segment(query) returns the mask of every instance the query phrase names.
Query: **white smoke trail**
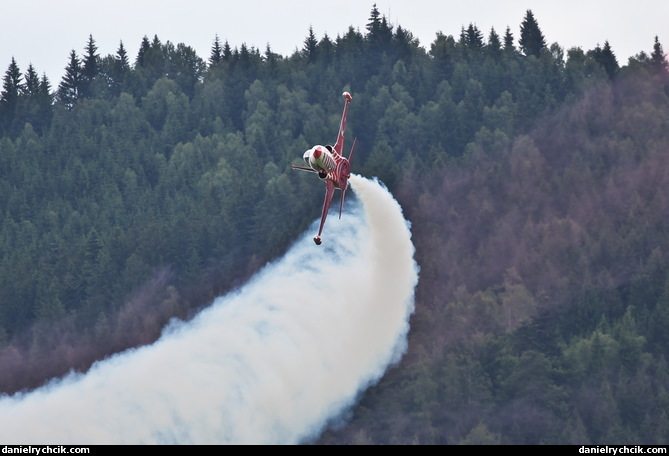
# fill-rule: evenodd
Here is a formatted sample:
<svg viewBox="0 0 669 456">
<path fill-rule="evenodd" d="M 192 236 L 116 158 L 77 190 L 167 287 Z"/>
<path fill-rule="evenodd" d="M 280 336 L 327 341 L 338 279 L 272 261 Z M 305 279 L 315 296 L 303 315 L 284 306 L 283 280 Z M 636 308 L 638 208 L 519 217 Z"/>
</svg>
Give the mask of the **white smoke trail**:
<svg viewBox="0 0 669 456">
<path fill-rule="evenodd" d="M 397 361 L 404 352 L 418 269 L 414 261 L 409 228 L 395 199 L 378 183 L 353 175 L 350 182 L 360 201 L 339 220 L 333 217 L 326 226 L 323 246 L 315 246 L 307 233 L 281 260 L 267 266 L 243 290 L 217 299 L 191 322 L 172 324 L 155 344 L 117 355 L 95 364 L 85 375 L 70 375 L 35 391 L 0 398 L 0 443 L 9 444 L 107 444 L 170 443 L 293 444 L 318 435 L 327 422 L 351 406 L 359 392 L 380 378 L 390 363 Z"/>
</svg>

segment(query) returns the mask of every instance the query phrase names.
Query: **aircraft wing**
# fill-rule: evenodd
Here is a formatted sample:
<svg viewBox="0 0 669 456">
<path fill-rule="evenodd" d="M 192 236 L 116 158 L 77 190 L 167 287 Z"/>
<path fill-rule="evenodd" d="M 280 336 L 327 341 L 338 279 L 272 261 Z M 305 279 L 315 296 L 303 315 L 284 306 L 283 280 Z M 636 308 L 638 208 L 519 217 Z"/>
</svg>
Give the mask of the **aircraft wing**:
<svg viewBox="0 0 669 456">
<path fill-rule="evenodd" d="M 344 135 L 346 124 L 347 117 L 348 113 L 348 106 L 352 99 L 351 95 L 347 92 L 343 92 L 343 96 L 345 99 L 345 103 L 341 121 L 338 135 L 337 140 L 334 146 L 334 150 L 341 156 L 343 155 Z"/>
<path fill-rule="evenodd" d="M 294 165 L 291 165 L 292 169 L 296 169 L 304 171 L 312 172 L 316 172 L 313 168 L 307 167 L 298 166 Z"/>
</svg>

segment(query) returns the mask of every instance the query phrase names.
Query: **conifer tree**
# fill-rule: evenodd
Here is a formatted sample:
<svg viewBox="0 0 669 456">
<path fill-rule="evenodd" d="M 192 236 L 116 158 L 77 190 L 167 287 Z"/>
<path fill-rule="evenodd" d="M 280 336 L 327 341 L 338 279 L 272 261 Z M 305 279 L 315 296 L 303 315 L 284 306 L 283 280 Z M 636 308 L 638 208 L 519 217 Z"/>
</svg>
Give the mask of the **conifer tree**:
<svg viewBox="0 0 669 456">
<path fill-rule="evenodd" d="M 46 95 L 45 94 L 50 96 L 51 92 L 51 84 L 47 76 L 44 72 L 40 81 L 40 92 L 42 95 Z"/>
<path fill-rule="evenodd" d="M 669 72 L 669 64 L 666 59 L 663 50 L 661 43 L 660 43 L 657 35 L 655 35 L 654 42 L 653 51 L 650 57 L 650 61 L 651 67 L 659 73 L 665 73 Z"/>
<path fill-rule="evenodd" d="M 369 21 L 366 26 L 368 33 L 366 37 L 367 41 L 372 44 L 372 52 L 379 52 L 388 51 L 388 47 L 391 42 L 393 37 L 392 26 L 389 25 L 385 16 L 382 17 L 375 3 L 369 16 Z"/>
<path fill-rule="evenodd" d="M 461 32 L 459 44 L 462 46 L 467 56 L 472 57 L 480 54 L 484 46 L 483 37 L 479 29 L 474 24 L 470 23 L 466 30 L 463 26 Z"/>
<path fill-rule="evenodd" d="M 318 53 L 319 59 L 327 64 L 331 63 L 334 55 L 334 44 L 326 33 L 323 37 L 318 44 Z"/>
<path fill-rule="evenodd" d="M 379 31 L 381 22 L 380 18 L 381 16 L 376 4 L 375 3 L 370 14 L 369 22 L 366 24 L 366 28 L 370 35 L 372 35 Z"/>
<path fill-rule="evenodd" d="M 142 40 L 139 48 L 135 64 L 140 67 L 144 66 L 147 53 L 151 50 L 151 44 L 147 36 L 145 35 Z"/>
<path fill-rule="evenodd" d="M 614 53 L 613 52 L 607 39 L 604 44 L 604 48 L 602 50 L 603 65 L 608 74 L 611 79 L 616 75 L 619 69 L 619 65 Z"/>
<path fill-rule="evenodd" d="M 302 53 L 306 58 L 309 63 L 314 63 L 318 56 L 318 41 L 315 36 L 312 25 L 310 26 L 308 35 L 304 42 Z"/>
<path fill-rule="evenodd" d="M 607 39 L 603 48 L 598 45 L 594 50 L 589 52 L 588 55 L 592 56 L 597 63 L 605 70 L 609 78 L 609 79 L 613 79 L 619 70 L 619 65 Z"/>
<path fill-rule="evenodd" d="M 38 95 L 40 91 L 40 79 L 31 62 L 24 76 L 25 78 L 25 93 L 31 96 Z"/>
<path fill-rule="evenodd" d="M 14 108 L 18 98 L 23 89 L 21 72 L 13 56 L 11 62 L 7 69 L 3 78 L 3 89 L 0 95 L 0 101 L 4 106 L 8 106 L 11 110 Z"/>
<path fill-rule="evenodd" d="M 226 40 L 224 44 L 222 53 L 222 57 L 225 62 L 230 61 L 232 55 L 232 51 L 231 46 L 230 46 L 228 41 Z"/>
<path fill-rule="evenodd" d="M 11 62 L 3 78 L 3 85 L 0 94 L 0 131 L 9 129 L 13 122 L 19 97 L 23 93 L 22 76 L 20 70 L 13 56 Z"/>
<path fill-rule="evenodd" d="M 223 50 L 220 44 L 220 41 L 218 35 L 215 35 L 215 39 L 211 51 L 209 61 L 209 66 L 214 66 L 223 60 Z"/>
<path fill-rule="evenodd" d="M 539 58 L 542 49 L 546 47 L 545 39 L 531 10 L 527 10 L 526 15 L 521 25 L 520 38 L 519 43 L 521 51 L 527 56 L 531 55 Z"/>
<path fill-rule="evenodd" d="M 402 60 L 407 61 L 411 57 L 414 47 L 417 47 L 417 43 L 411 32 L 398 25 L 393 36 L 394 46 L 397 52 L 397 57 Z"/>
<path fill-rule="evenodd" d="M 502 50 L 502 46 L 501 41 L 499 36 L 493 27 L 492 27 L 489 34 L 488 41 L 485 47 L 488 54 L 493 57 L 496 57 L 500 55 Z"/>
<path fill-rule="evenodd" d="M 129 59 L 125 48 L 121 40 L 116 54 L 113 58 L 113 62 L 110 71 L 110 79 L 109 84 L 113 94 L 118 95 L 123 91 L 130 69 Z"/>
<path fill-rule="evenodd" d="M 70 110 L 81 96 L 83 76 L 82 72 L 81 63 L 76 54 L 75 50 L 71 50 L 69 63 L 65 69 L 66 73 L 63 77 L 59 85 L 57 94 L 59 101 L 65 105 Z"/>
<path fill-rule="evenodd" d="M 93 35 L 89 35 L 89 39 L 86 48 L 86 53 L 83 60 L 83 69 L 82 74 L 86 80 L 90 81 L 98 74 L 99 70 L 99 60 L 100 56 L 97 52 L 98 49 L 92 36 Z"/>
<path fill-rule="evenodd" d="M 269 74 L 274 75 L 276 74 L 277 63 L 280 59 L 280 56 L 272 51 L 269 43 L 267 43 L 264 55 L 265 59 L 266 65 L 269 71 Z"/>
<path fill-rule="evenodd" d="M 512 33 L 510 29 L 511 28 L 507 26 L 504 38 L 504 51 L 507 53 L 511 53 L 515 52 L 514 38 Z"/>
<path fill-rule="evenodd" d="M 128 56 L 122 41 L 121 40 L 119 47 L 117 51 L 116 60 L 118 62 L 119 68 L 123 70 L 124 71 L 130 69 L 129 61 Z"/>
<path fill-rule="evenodd" d="M 13 126 L 17 133 L 26 123 L 30 123 L 35 131 L 42 132 L 49 124 L 51 118 L 53 101 L 50 84 L 45 74 L 40 78 L 31 63 L 24 76 L 25 80 L 16 113 L 15 123 Z"/>
<path fill-rule="evenodd" d="M 51 84 L 46 74 L 47 73 L 43 73 L 39 83 L 38 97 L 41 108 L 46 112 L 47 110 L 50 115 L 51 107 L 53 103 L 54 97 L 52 90 Z"/>
<path fill-rule="evenodd" d="M 89 37 L 85 51 L 86 51 L 83 60 L 81 88 L 81 96 L 88 97 L 92 97 L 92 84 L 99 72 L 100 61 L 100 57 L 97 51 L 98 49 L 91 34 Z"/>
</svg>

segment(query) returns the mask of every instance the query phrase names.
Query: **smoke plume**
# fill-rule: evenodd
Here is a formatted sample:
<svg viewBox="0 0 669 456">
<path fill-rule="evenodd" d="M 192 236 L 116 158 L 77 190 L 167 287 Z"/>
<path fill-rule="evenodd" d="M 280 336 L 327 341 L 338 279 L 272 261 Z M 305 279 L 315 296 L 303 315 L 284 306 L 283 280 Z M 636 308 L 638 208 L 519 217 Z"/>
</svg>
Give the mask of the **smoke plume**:
<svg viewBox="0 0 669 456">
<path fill-rule="evenodd" d="M 396 201 L 379 183 L 353 175 L 350 182 L 357 196 L 339 221 L 333 215 L 326 225 L 323 246 L 313 245 L 311 231 L 302 236 L 283 258 L 267 266 L 239 291 L 219 298 L 189 322 L 173 321 L 154 345 L 124 352 L 94 364 L 86 374 L 72 374 L 36 390 L 0 398 L 0 441 L 6 444 L 173 444 L 286 444 L 301 443 L 317 436 L 330 421 L 340 416 L 354 403 L 359 393 L 382 376 L 387 367 L 403 355 L 418 271 L 409 228 Z"/>
</svg>

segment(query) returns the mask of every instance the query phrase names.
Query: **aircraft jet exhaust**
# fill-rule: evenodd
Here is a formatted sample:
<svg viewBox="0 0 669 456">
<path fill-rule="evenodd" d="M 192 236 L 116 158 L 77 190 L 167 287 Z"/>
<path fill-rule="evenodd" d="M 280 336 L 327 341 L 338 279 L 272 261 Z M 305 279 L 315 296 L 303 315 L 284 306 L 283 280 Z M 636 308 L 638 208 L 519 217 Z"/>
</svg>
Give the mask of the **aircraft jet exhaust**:
<svg viewBox="0 0 669 456">
<path fill-rule="evenodd" d="M 155 344 L 127 351 L 96 363 L 86 374 L 72 374 L 33 391 L 0 397 L 0 441 L 6 444 L 293 444 L 307 442 L 319 436 L 325 427 L 354 404 L 360 392 L 380 379 L 388 366 L 399 360 L 404 352 L 418 274 L 409 227 L 392 195 L 379 183 L 352 174 L 350 182 L 358 198 L 337 222 L 329 227 L 327 244 L 317 248 L 305 233 L 284 257 L 266 266 L 245 287 L 217 299 L 190 322 L 172 322 Z"/>
</svg>

